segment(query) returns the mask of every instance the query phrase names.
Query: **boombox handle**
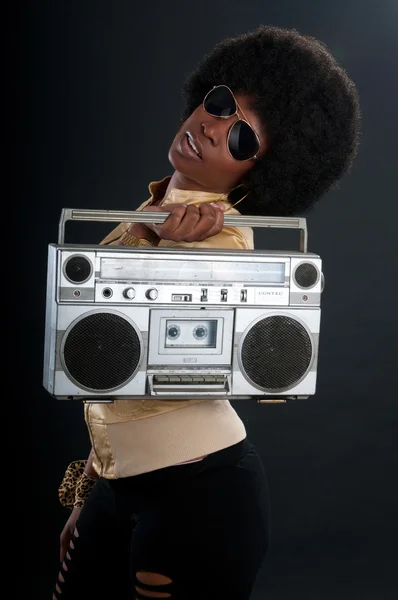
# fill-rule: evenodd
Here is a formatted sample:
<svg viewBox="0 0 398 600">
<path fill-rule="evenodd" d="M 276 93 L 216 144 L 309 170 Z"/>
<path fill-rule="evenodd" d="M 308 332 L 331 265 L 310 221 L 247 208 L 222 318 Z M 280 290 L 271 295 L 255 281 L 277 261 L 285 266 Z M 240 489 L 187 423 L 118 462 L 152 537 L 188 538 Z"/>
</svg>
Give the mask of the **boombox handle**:
<svg viewBox="0 0 398 600">
<path fill-rule="evenodd" d="M 156 223 L 160 224 L 164 222 L 170 214 L 165 212 L 118 211 L 72 209 L 62 209 L 61 217 L 59 227 L 59 235 L 58 244 L 63 246 L 65 235 L 65 223 L 69 220 L 114 222 L 119 222 Z M 308 232 L 305 218 L 282 217 L 246 216 L 240 215 L 227 215 L 223 218 L 225 226 L 242 227 L 262 227 L 279 228 L 300 229 L 300 252 L 307 253 L 308 239 Z"/>
</svg>

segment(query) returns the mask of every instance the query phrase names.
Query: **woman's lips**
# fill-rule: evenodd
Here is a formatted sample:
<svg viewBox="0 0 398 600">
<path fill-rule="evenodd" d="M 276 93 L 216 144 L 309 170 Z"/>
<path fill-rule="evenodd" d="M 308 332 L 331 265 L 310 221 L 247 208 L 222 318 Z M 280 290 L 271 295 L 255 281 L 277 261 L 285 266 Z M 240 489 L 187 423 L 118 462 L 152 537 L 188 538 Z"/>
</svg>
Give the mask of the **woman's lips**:
<svg viewBox="0 0 398 600">
<path fill-rule="evenodd" d="M 202 160 L 189 144 L 186 133 L 184 133 L 181 139 L 180 143 L 180 147 L 183 154 L 183 155 L 191 158 L 195 158 L 196 160 L 201 161 Z"/>
</svg>

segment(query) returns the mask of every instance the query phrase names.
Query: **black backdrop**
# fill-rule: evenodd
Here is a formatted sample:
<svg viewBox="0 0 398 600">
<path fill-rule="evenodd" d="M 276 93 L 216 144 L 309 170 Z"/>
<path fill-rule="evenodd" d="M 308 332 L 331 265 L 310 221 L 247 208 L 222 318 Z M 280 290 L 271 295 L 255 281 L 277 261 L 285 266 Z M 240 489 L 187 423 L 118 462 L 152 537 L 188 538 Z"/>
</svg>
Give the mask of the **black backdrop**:
<svg viewBox="0 0 398 600">
<path fill-rule="evenodd" d="M 273 542 L 258 579 L 253 599 L 391 599 L 398 590 L 394 571 L 397 561 L 397 445 L 394 438 L 398 423 L 396 373 L 397 347 L 397 251 L 396 138 L 397 107 L 398 6 L 395 0 L 272 1 L 202 0 L 198 3 L 175 1 L 47 0 L 19 4 L 6 38 L 11 108 L 4 121 L 13 116 L 10 148 L 13 201 L 8 205 L 14 218 L 8 229 L 11 247 L 20 250 L 17 277 L 13 261 L 6 261 L 15 293 L 7 302 L 4 327 L 11 307 L 16 313 L 6 345 L 8 356 L 16 374 L 4 378 L 10 388 L 4 401 L 4 490 L 16 480 L 9 508 L 16 509 L 13 532 L 21 580 L 13 580 L 17 597 L 50 598 L 57 565 L 59 535 L 67 516 L 57 501 L 57 486 L 69 461 L 87 456 L 89 444 L 80 403 L 55 402 L 42 388 L 43 345 L 47 244 L 56 242 L 61 208 L 133 209 L 147 197 L 147 183 L 171 172 L 166 153 L 180 120 L 180 86 L 186 73 L 223 37 L 246 31 L 262 23 L 290 27 L 319 38 L 327 44 L 359 86 L 363 115 L 361 148 L 352 173 L 308 215 L 309 249 L 323 257 L 326 286 L 322 301 L 322 321 L 317 393 L 313 398 L 295 403 L 264 407 L 248 401 L 233 402 L 264 462 L 270 483 L 273 518 Z M 96 242 L 109 227 L 102 224 L 69 225 L 66 241 Z M 298 238 L 260 229 L 256 234 L 257 248 L 298 246 Z"/>
</svg>

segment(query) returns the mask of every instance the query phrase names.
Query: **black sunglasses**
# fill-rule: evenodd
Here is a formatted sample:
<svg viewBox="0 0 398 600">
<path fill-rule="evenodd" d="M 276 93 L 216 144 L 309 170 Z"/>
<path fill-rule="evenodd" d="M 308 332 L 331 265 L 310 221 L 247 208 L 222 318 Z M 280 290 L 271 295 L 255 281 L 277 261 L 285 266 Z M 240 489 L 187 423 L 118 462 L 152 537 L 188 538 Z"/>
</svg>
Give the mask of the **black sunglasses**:
<svg viewBox="0 0 398 600">
<path fill-rule="evenodd" d="M 203 109 L 210 115 L 218 118 L 227 119 L 237 114 L 238 118 L 231 127 L 228 133 L 227 145 L 229 153 L 235 160 L 244 161 L 256 159 L 260 146 L 260 141 L 257 135 L 247 120 L 242 110 L 236 100 L 230 88 L 225 85 L 220 85 L 214 87 L 205 97 L 203 101 Z M 243 115 L 244 119 L 240 119 L 239 112 Z"/>
</svg>

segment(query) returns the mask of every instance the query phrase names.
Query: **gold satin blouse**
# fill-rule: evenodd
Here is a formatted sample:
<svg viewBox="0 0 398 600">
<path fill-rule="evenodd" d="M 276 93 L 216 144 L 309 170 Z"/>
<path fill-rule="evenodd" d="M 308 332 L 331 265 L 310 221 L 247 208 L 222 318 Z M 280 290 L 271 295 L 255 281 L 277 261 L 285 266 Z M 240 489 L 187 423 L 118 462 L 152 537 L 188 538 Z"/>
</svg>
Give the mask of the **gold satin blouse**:
<svg viewBox="0 0 398 600">
<path fill-rule="evenodd" d="M 248 227 L 231 227 L 225 226 L 220 233 L 205 240 L 198 242 L 176 242 L 168 240 L 160 240 L 157 247 L 198 248 L 253 249 L 253 230 Z M 193 204 L 198 207 L 201 204 L 219 201 L 221 195 L 217 193 L 183 190 L 172 188 L 168 196 L 161 203 L 162 206 L 181 204 Z M 167 177 L 161 181 L 149 183 L 150 198 L 139 206 L 136 210 L 141 212 L 146 206 L 154 204 L 162 199 L 171 178 Z M 101 243 L 107 245 L 117 245 L 120 239 L 132 223 L 121 223 L 109 234 L 104 239 Z M 240 215 L 239 211 L 231 207 L 229 202 L 224 199 L 221 201 L 229 207 L 224 213 L 228 215 Z"/>
<path fill-rule="evenodd" d="M 228 400 L 139 400 L 116 400 L 111 404 L 85 403 L 85 417 L 94 453 L 93 466 L 97 473 L 106 478 L 126 477 L 189 461 L 233 445 L 246 437 L 244 424 Z M 253 249 L 253 230 L 248 227 L 235 227 L 225 226 L 220 233 L 200 242 L 178 242 L 161 239 L 157 247 L 199 248 Z M 170 204 L 199 204 L 219 201 L 221 194 L 173 189 L 162 202 L 162 206 Z M 167 177 L 159 182 L 152 182 L 149 186 L 150 198 L 135 210 L 142 211 L 144 207 L 162 199 L 171 178 Z M 121 223 L 107 235 L 101 243 L 105 245 L 117 245 L 131 223 Z M 224 214 L 241 214 L 236 209 L 229 207 Z"/>
</svg>

